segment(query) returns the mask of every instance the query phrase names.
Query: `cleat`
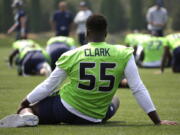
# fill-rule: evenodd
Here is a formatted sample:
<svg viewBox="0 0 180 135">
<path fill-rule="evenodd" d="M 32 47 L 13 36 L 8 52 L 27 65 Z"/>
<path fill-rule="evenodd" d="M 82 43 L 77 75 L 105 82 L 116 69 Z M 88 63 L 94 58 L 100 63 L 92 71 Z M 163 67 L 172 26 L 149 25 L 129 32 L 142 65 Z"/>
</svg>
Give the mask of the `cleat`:
<svg viewBox="0 0 180 135">
<path fill-rule="evenodd" d="M 13 114 L 8 116 L 7 116 L 1 120 L 0 121 L 0 128 L 3 127 L 1 128 L 19 127 L 30 126 L 34 126 L 38 125 L 39 120 L 38 117 L 32 114 L 28 115 L 21 115 L 17 114 Z"/>
</svg>

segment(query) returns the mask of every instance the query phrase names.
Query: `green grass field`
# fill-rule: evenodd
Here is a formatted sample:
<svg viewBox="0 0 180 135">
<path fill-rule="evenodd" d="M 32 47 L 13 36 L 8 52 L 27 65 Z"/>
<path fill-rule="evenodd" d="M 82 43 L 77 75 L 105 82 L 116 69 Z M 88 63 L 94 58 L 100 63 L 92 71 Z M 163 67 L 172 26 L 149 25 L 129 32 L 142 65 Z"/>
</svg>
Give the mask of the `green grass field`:
<svg viewBox="0 0 180 135">
<path fill-rule="evenodd" d="M 43 125 L 35 127 L 29 128 L 12 128 L 0 129 L 0 135 L 180 135 L 180 125 L 174 126 L 154 126 L 145 113 L 141 109 L 137 104 L 129 89 L 119 89 L 115 95 L 120 96 L 121 104 L 120 108 L 117 113 L 107 124 L 99 125 L 78 126 L 74 125 Z M 12 113 L 15 113 L 21 100 L 38 84 L 46 77 L 21 77 L 17 76 L 16 70 L 8 67 L 5 61 L 8 55 L 12 49 L 11 48 L 10 44 L 14 40 L 0 37 L 0 42 L 0 118 L 1 118 Z M 155 104 L 161 119 L 165 119 L 172 120 L 180 122 L 180 74 L 173 74 L 170 69 L 167 69 L 164 74 L 160 75 L 156 75 L 155 72 L 159 70 L 156 69 L 140 69 L 140 73 L 143 80 L 148 89 Z M 38 41 L 42 43 L 46 42 L 42 40 Z"/>
</svg>

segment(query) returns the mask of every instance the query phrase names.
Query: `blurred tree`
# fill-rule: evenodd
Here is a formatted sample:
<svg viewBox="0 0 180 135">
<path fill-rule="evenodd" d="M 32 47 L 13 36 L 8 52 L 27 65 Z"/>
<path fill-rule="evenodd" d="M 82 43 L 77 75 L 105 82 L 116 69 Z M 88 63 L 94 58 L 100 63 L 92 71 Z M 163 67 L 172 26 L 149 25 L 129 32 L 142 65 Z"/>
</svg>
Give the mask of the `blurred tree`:
<svg viewBox="0 0 180 135">
<path fill-rule="evenodd" d="M 177 8 L 176 7 L 173 15 L 172 18 L 173 18 L 172 22 L 173 20 L 172 25 L 173 30 L 180 30 L 180 5 L 178 5 Z"/>
<path fill-rule="evenodd" d="M 83 0 L 86 2 L 89 9 L 92 10 L 92 4 L 90 0 Z"/>
<path fill-rule="evenodd" d="M 64 1 L 62 0 L 54 0 L 54 9 L 57 9 L 58 8 L 58 4 L 60 1 Z"/>
<path fill-rule="evenodd" d="M 140 29 L 144 28 L 144 20 L 142 12 L 143 8 L 142 10 L 142 0 L 130 0 L 130 24 L 129 24 L 131 29 L 133 30 L 136 29 L 140 30 Z"/>
<path fill-rule="evenodd" d="M 2 14 L 1 19 L 1 30 L 2 32 L 6 32 L 8 29 L 13 23 L 13 17 L 12 10 L 11 6 L 12 2 L 11 0 L 3 0 L 1 4 L 2 4 L 0 11 L 1 9 L 1 16 Z"/>
<path fill-rule="evenodd" d="M 100 8 L 100 12 L 106 16 L 108 23 L 109 24 L 108 27 L 109 32 L 116 32 L 126 29 L 126 23 L 125 12 L 120 0 L 102 0 L 101 6 Z"/>
<path fill-rule="evenodd" d="M 43 23 L 41 18 L 42 16 L 41 9 L 40 0 L 31 0 L 30 7 L 31 10 L 29 11 L 31 12 L 30 19 L 31 30 L 34 32 L 40 32 L 42 27 L 40 26 L 43 25 L 44 21 Z"/>
</svg>

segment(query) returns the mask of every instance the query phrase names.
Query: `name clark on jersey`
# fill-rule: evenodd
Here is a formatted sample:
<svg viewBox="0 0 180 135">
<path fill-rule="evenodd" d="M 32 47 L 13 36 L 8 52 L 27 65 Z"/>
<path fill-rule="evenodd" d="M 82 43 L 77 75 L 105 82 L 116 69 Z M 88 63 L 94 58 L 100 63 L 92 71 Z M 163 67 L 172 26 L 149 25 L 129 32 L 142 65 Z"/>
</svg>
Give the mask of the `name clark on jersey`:
<svg viewBox="0 0 180 135">
<path fill-rule="evenodd" d="M 109 52 L 110 48 L 95 48 L 94 52 L 89 48 L 90 49 L 85 49 L 84 52 L 85 56 L 110 56 Z"/>
</svg>

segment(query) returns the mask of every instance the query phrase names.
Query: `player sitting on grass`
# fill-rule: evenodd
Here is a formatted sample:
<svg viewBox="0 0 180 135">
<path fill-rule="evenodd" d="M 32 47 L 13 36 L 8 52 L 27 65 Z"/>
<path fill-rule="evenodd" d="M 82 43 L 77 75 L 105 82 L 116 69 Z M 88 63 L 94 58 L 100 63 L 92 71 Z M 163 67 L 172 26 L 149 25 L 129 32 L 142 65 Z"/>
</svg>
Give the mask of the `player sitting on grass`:
<svg viewBox="0 0 180 135">
<path fill-rule="evenodd" d="M 161 65 L 161 72 L 165 72 L 164 71 L 165 64 L 167 60 L 172 58 L 172 65 L 171 63 L 172 71 L 175 72 L 180 72 L 180 33 L 175 33 L 177 34 L 173 34 L 166 36 L 166 37 L 168 41 L 167 47 L 166 45 L 164 48 L 164 53 Z"/>
<path fill-rule="evenodd" d="M 143 49 L 142 56 L 143 54 L 143 61 L 139 63 L 141 67 L 150 68 L 160 68 L 161 64 L 161 60 L 163 55 L 163 50 L 164 46 L 168 45 L 167 44 L 167 41 L 165 37 L 158 37 L 156 32 L 153 32 L 152 35 L 152 37 L 147 40 L 146 40 L 142 43 Z"/>
<path fill-rule="evenodd" d="M 114 95 L 118 87 L 120 81 L 124 73 L 132 92 L 138 103 L 148 115 L 155 125 L 176 125 L 176 122 L 160 120 L 149 94 L 147 90 L 140 79 L 133 55 L 133 49 L 118 45 L 112 45 L 105 42 L 105 38 L 107 34 L 107 23 L 104 17 L 100 15 L 91 15 L 86 22 L 88 44 L 76 49 L 67 52 L 62 55 L 56 63 L 57 67 L 51 74 L 49 78 L 36 87 L 22 102 L 16 114 L 8 116 L 0 121 L 0 127 L 7 127 L 34 126 L 40 124 L 57 124 L 63 122 L 73 124 L 96 124 L 105 122 L 113 116 L 119 107 L 119 100 Z M 53 91 L 68 75 L 70 82 L 65 84 L 57 96 L 49 96 Z"/>
<path fill-rule="evenodd" d="M 52 70 L 54 70 L 56 66 L 55 63 L 62 54 L 70 50 L 75 48 L 75 43 L 74 39 L 70 37 L 60 36 L 55 36 L 57 37 L 52 37 L 48 40 L 47 44 L 47 48 L 46 49 L 48 53 L 51 58 L 51 66 Z"/>
</svg>

